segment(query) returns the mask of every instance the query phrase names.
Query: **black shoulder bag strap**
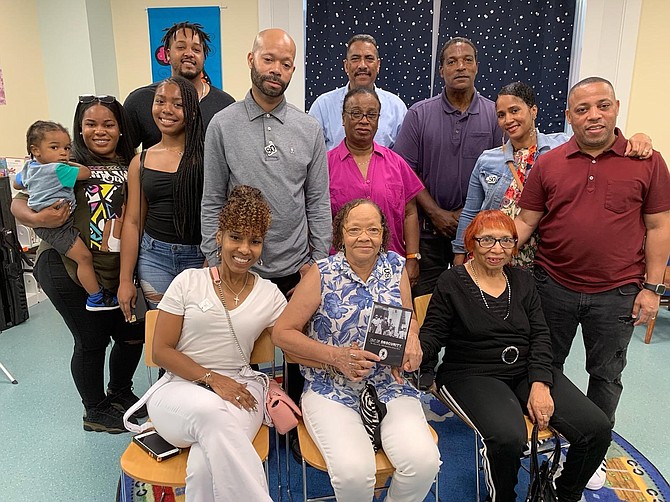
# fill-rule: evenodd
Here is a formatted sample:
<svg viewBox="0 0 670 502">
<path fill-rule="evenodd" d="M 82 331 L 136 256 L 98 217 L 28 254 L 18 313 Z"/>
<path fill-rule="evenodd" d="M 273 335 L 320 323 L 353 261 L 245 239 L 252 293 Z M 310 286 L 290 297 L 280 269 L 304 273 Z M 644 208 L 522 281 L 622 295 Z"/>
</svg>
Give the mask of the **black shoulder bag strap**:
<svg viewBox="0 0 670 502">
<path fill-rule="evenodd" d="M 538 440 L 539 428 L 534 424 L 531 440 L 530 469 L 530 478 L 526 502 L 559 502 L 553 482 L 555 475 L 559 465 L 561 450 L 560 436 L 553 428 L 549 427 L 550 432 L 554 435 L 555 446 L 551 459 L 543 461 L 541 466 L 539 465 L 538 454 Z"/>
</svg>

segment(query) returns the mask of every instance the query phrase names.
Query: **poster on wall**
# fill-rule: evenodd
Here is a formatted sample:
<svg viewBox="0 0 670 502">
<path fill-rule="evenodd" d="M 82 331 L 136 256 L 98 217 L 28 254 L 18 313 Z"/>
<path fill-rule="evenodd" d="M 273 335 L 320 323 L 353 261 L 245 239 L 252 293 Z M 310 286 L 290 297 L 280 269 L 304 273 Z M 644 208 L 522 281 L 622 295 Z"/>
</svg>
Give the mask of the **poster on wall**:
<svg viewBox="0 0 670 502">
<path fill-rule="evenodd" d="M 0 69 L 0 105 L 6 105 L 6 99 L 4 81 L 2 71 L 2 69 Z"/>
<path fill-rule="evenodd" d="M 215 6 L 211 7 L 191 7 L 147 8 L 150 41 L 152 76 L 153 82 L 157 82 L 171 76 L 171 68 L 161 41 L 166 29 L 177 23 L 182 22 L 198 23 L 203 27 L 203 31 L 209 35 L 210 40 L 208 44 L 210 51 L 205 62 L 204 71 L 212 86 L 222 89 L 221 43 L 220 36 L 220 7 Z"/>
</svg>

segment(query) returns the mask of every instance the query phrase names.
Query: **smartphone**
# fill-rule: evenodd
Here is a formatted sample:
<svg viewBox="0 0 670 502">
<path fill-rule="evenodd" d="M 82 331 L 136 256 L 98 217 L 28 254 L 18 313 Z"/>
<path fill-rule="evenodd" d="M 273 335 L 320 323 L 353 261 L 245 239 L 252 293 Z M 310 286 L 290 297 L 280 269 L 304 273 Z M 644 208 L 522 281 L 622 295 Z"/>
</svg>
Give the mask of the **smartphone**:
<svg viewBox="0 0 670 502">
<path fill-rule="evenodd" d="M 133 441 L 149 454 L 153 458 L 160 462 L 168 458 L 178 455 L 181 450 L 168 442 L 163 438 L 154 430 L 142 433 L 141 433 L 133 437 Z"/>
</svg>

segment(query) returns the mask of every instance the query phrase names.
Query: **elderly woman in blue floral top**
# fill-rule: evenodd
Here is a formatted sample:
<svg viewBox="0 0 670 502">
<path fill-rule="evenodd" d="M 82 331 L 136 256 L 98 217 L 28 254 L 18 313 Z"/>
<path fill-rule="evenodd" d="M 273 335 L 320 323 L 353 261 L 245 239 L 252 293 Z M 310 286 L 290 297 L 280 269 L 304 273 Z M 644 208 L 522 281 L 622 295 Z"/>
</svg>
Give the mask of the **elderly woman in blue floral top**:
<svg viewBox="0 0 670 502">
<path fill-rule="evenodd" d="M 375 479 L 375 453 L 359 413 L 359 396 L 367 383 L 374 385 L 380 401 L 386 405 L 387 413 L 381 423 L 382 448 L 396 468 L 386 501 L 420 501 L 424 499 L 439 468 L 439 452 L 430 434 L 417 391 L 403 378 L 402 371 L 417 370 L 422 357 L 416 320 L 412 318 L 402 367 L 394 368 L 378 363 L 380 357 L 362 349 L 374 301 L 411 308 L 410 286 L 403 257 L 385 249 L 390 234 L 385 217 L 376 204 L 365 198 L 348 202 L 335 216 L 333 244 L 341 252 L 317 262 L 302 279 L 284 312 L 276 322 L 272 336 L 275 343 L 300 363 L 305 379 L 302 408 L 306 427 L 325 459 L 337 500 L 351 502 L 368 502 L 373 499 Z M 308 336 L 303 335 L 303 327 L 309 322 Z"/>
</svg>

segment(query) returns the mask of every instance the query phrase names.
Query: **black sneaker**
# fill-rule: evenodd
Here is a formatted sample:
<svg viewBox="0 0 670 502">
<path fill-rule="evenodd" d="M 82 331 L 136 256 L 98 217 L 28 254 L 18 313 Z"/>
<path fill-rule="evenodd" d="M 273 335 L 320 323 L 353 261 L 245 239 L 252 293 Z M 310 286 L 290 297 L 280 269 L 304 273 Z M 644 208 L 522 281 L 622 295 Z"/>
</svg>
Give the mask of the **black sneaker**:
<svg viewBox="0 0 670 502">
<path fill-rule="evenodd" d="M 132 387 L 128 387 L 115 393 L 108 388 L 107 393 L 110 403 L 116 408 L 123 413 L 135 404 L 140 399 L 132 391 Z M 147 407 L 143 404 L 131 417 L 137 420 L 148 417 Z"/>
<path fill-rule="evenodd" d="M 83 420 L 83 427 L 85 431 L 102 432 L 106 432 L 112 434 L 116 434 L 128 432 L 123 423 L 123 413 L 109 402 L 108 400 L 104 400 L 101 404 L 94 408 L 86 410 Z M 131 416 L 130 422 L 136 424 L 138 422 Z"/>
</svg>

